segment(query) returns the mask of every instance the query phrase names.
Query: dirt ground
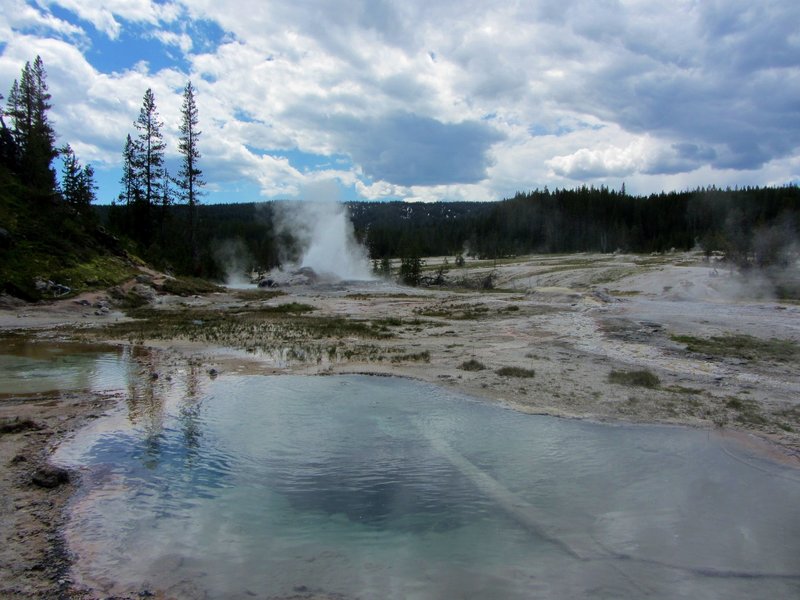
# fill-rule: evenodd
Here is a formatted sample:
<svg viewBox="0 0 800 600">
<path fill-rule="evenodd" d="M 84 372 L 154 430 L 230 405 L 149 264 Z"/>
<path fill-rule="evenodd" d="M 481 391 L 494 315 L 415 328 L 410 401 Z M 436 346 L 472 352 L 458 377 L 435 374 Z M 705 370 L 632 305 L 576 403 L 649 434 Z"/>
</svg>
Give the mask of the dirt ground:
<svg viewBox="0 0 800 600">
<path fill-rule="evenodd" d="M 769 282 L 738 274 L 698 254 L 677 253 L 657 256 L 589 255 L 538 256 L 484 263 L 473 261 L 445 273 L 448 286 L 409 288 L 386 282 L 322 283 L 284 287 L 277 291 L 237 290 L 192 297 L 156 296 L 147 314 L 151 325 L 130 319 L 101 293 L 42 305 L 23 305 L 6 300 L 0 308 L 0 332 L 23 331 L 30 336 L 109 341 L 148 348 L 172 357 L 171 365 L 190 360 L 212 373 L 367 373 L 397 375 L 423 380 L 527 412 L 604 421 L 660 422 L 723 429 L 776 459 L 800 466 L 800 370 L 796 368 L 800 341 L 800 304 L 775 300 Z M 45 397 L 0 399 L 0 525 L 0 594 L 3 598 L 96 597 L 91 590 L 76 589 L 69 577 L 69 558 L 59 533 L 63 507 L 75 482 L 41 478 L 50 451 L 61 437 L 118 402 L 120 394 L 72 394 Z M 716 346 L 692 347 L 697 340 L 716 340 Z M 472 285 L 491 280 L 491 290 Z M 429 267 L 442 260 L 428 259 Z"/>
</svg>

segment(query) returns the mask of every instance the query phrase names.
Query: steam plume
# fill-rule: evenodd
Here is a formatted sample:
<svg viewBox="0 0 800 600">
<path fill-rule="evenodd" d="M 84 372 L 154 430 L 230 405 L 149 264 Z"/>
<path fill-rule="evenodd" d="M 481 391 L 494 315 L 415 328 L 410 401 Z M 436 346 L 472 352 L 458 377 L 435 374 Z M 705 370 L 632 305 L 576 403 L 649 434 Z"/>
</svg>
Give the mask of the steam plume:
<svg viewBox="0 0 800 600">
<path fill-rule="evenodd" d="M 283 202 L 275 206 L 275 226 L 277 231 L 288 232 L 297 241 L 300 258 L 297 267 L 311 267 L 318 275 L 343 280 L 368 280 L 372 278 L 367 251 L 356 240 L 346 205 L 338 201 L 339 190 L 335 180 L 314 183 L 305 189 L 306 201 Z"/>
</svg>

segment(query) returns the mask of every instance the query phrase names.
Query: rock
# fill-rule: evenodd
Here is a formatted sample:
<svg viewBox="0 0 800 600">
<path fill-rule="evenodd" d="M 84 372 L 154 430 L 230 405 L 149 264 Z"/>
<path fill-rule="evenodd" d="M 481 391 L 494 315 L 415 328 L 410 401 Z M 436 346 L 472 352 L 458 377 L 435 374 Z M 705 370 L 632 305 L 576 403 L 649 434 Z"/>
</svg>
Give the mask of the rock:
<svg viewBox="0 0 800 600">
<path fill-rule="evenodd" d="M 156 298 L 157 293 L 153 288 L 143 284 L 137 283 L 131 288 L 130 293 L 143 299 L 149 302 L 153 302 Z"/>
<path fill-rule="evenodd" d="M 0 434 L 18 433 L 28 431 L 37 431 L 43 429 L 44 426 L 27 418 L 21 420 L 18 416 L 11 418 L 3 418 L 0 422 Z"/>
<path fill-rule="evenodd" d="M 75 303 L 81 306 L 90 306 L 91 304 L 88 300 L 84 299 L 79 299 L 81 300 L 75 300 Z"/>
<path fill-rule="evenodd" d="M 219 375 L 219 371 L 215 368 L 212 368 L 208 370 L 208 374 L 210 378 L 214 379 L 215 378 Z"/>
<path fill-rule="evenodd" d="M 114 286 L 108 289 L 108 293 L 111 298 L 118 300 L 122 300 L 126 298 L 126 293 L 121 286 Z"/>
<path fill-rule="evenodd" d="M 25 301 L 10 295 L 6 293 L 0 293 L 0 308 L 18 308 L 26 305 Z"/>
<path fill-rule="evenodd" d="M 145 274 L 139 274 L 137 275 L 136 275 L 135 279 L 137 283 L 149 285 L 153 283 L 153 277 L 149 275 Z"/>
<path fill-rule="evenodd" d="M 31 483 L 36 486 L 48 489 L 52 489 L 69 483 L 70 479 L 69 472 L 65 469 L 49 465 L 45 465 L 35 470 L 31 477 Z"/>
<path fill-rule="evenodd" d="M 56 296 L 62 296 L 71 293 L 71 287 L 61 284 L 53 283 L 49 291 Z"/>
<path fill-rule="evenodd" d="M 619 299 L 611 295 L 607 291 L 601 290 L 595 290 L 591 292 L 592 296 L 598 300 L 604 303 L 612 303 L 619 302 Z"/>
</svg>

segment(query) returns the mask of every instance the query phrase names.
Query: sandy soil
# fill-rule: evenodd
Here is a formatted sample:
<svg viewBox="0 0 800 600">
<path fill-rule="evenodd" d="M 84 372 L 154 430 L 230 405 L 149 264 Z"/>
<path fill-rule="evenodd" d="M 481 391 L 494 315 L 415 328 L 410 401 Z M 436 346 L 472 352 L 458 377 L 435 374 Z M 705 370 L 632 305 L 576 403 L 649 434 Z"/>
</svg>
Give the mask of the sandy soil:
<svg viewBox="0 0 800 600">
<path fill-rule="evenodd" d="M 369 373 L 399 375 L 431 382 L 527 412 L 600 420 L 677 423 L 693 426 L 723 428 L 773 457 L 800 466 L 800 374 L 794 363 L 762 357 L 752 360 L 697 354 L 672 338 L 676 335 L 711 336 L 742 335 L 800 343 L 800 305 L 773 301 L 763 281 L 750 286 L 739 276 L 692 253 L 661 256 L 598 255 L 541 256 L 450 270 L 448 280 L 467 284 L 493 275 L 494 290 L 411 288 L 377 282 L 286 287 L 280 297 L 237 291 L 184 298 L 158 296 L 154 308 L 164 310 L 246 312 L 294 302 L 315 306 L 314 317 L 340 316 L 352 321 L 384 324 L 391 335 L 367 340 L 348 332 L 329 340 L 286 338 L 286 329 L 262 328 L 257 338 L 215 336 L 213 345 L 194 336 L 123 338 L 119 343 L 135 343 L 219 372 L 285 373 Z M 4 598 L 95 597 L 90 590 L 76 590 L 68 576 L 68 560 L 58 532 L 62 509 L 75 483 L 58 481 L 51 489 L 32 482 L 57 440 L 118 400 L 115 395 L 61 395 L 45 398 L 0 400 L 0 423 L 7 424 L 0 438 L 0 595 Z M 102 293 L 45 305 L 16 305 L 7 301 L 0 309 L 0 330 L 25 330 L 38 336 L 110 336 L 109 332 L 91 328 L 128 320 Z M 661 380 L 655 388 L 610 383 L 610 372 L 648 370 Z M 509 375 L 502 368 L 517 367 L 528 377 Z M 485 368 L 465 371 L 464 362 L 473 360 Z"/>
</svg>

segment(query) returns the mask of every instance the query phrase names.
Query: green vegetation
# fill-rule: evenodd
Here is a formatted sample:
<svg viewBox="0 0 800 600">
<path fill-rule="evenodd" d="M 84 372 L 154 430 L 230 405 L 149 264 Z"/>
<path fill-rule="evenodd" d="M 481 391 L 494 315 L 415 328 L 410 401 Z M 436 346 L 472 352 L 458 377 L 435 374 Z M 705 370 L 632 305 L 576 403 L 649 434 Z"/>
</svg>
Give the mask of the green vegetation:
<svg viewBox="0 0 800 600">
<path fill-rule="evenodd" d="M 448 319 L 453 320 L 469 320 L 482 318 L 488 315 L 489 311 L 488 307 L 484 305 L 463 303 L 465 304 L 456 304 L 448 305 L 444 304 L 433 307 L 414 310 L 415 314 L 422 316 Z"/>
<path fill-rule="evenodd" d="M 535 372 L 533 369 L 529 369 L 517 367 L 508 367 L 502 367 L 496 370 L 495 373 L 500 376 L 505 377 L 530 378 L 535 377 Z"/>
<path fill-rule="evenodd" d="M 190 277 L 167 278 L 160 287 L 161 291 L 171 294 L 181 296 L 191 296 L 224 291 L 224 288 L 202 279 Z"/>
<path fill-rule="evenodd" d="M 395 356 L 393 356 L 391 360 L 393 363 L 406 362 L 421 362 L 430 363 L 430 352 L 426 350 L 415 353 L 407 353 Z"/>
<path fill-rule="evenodd" d="M 672 336 L 672 340 L 686 345 L 688 351 L 719 357 L 736 358 L 752 361 L 765 361 L 792 362 L 800 358 L 800 345 L 792 341 L 774 338 L 768 339 L 762 339 L 747 335 L 737 334 L 704 338 L 685 335 L 677 336 Z"/>
<path fill-rule="evenodd" d="M 312 312 L 316 310 L 316 307 L 303 303 L 292 302 L 271 306 L 260 307 L 256 310 L 256 314 L 267 315 L 286 314 L 297 315 Z"/>
<path fill-rule="evenodd" d="M 750 400 L 745 400 L 735 397 L 730 397 L 725 404 L 725 407 L 735 412 L 735 420 L 741 423 L 753 425 L 766 425 L 769 421 L 761 412 L 757 402 Z"/>
<path fill-rule="evenodd" d="M 609 382 L 622 385 L 644 387 L 653 389 L 659 387 L 660 383 L 659 377 L 650 371 L 646 370 L 624 371 L 620 371 L 612 370 L 608 377 Z"/>
<path fill-rule="evenodd" d="M 463 362 L 458 368 L 462 370 L 469 371 L 476 371 L 485 370 L 486 366 L 478 360 L 474 359 L 470 359 Z"/>
</svg>

